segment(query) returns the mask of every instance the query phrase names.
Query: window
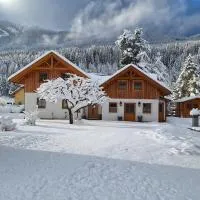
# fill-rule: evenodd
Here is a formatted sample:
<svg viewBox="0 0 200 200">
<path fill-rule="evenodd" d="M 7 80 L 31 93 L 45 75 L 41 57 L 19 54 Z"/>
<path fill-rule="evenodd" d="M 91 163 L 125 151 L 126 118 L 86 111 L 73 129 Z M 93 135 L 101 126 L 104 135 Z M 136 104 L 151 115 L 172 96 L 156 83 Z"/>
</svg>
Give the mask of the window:
<svg viewBox="0 0 200 200">
<path fill-rule="evenodd" d="M 151 103 L 143 103 L 143 113 L 151 113 Z"/>
<path fill-rule="evenodd" d="M 43 82 L 48 79 L 48 77 L 47 73 L 40 73 L 39 80 L 41 82 Z"/>
<path fill-rule="evenodd" d="M 47 108 L 46 107 L 46 101 L 43 99 L 41 99 L 37 98 L 37 102 L 38 108 L 43 109 Z"/>
<path fill-rule="evenodd" d="M 70 74 L 64 73 L 62 73 L 61 76 L 62 79 L 66 79 L 70 77 Z"/>
<path fill-rule="evenodd" d="M 135 81 L 134 84 L 134 90 L 142 90 L 142 82 L 140 81 Z"/>
<path fill-rule="evenodd" d="M 62 100 L 62 109 L 67 109 L 68 105 L 67 107 L 67 100 Z"/>
<path fill-rule="evenodd" d="M 122 80 L 118 81 L 118 88 L 121 90 L 126 90 L 127 88 L 127 81 L 125 80 Z"/>
<path fill-rule="evenodd" d="M 109 112 L 112 113 L 117 113 L 117 103 L 109 103 Z"/>
</svg>

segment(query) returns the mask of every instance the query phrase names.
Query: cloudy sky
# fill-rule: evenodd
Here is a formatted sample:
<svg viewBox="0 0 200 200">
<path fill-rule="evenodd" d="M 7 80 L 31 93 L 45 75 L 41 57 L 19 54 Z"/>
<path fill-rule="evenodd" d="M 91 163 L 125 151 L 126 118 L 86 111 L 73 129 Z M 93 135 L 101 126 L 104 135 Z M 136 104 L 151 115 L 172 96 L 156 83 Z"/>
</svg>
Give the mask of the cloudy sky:
<svg viewBox="0 0 200 200">
<path fill-rule="evenodd" d="M 77 37 L 104 36 L 102 37 L 112 36 L 113 34 L 117 34 L 126 28 L 134 28 L 138 26 L 145 28 L 145 30 L 151 32 L 156 30 L 162 32 L 177 35 L 188 35 L 200 33 L 200 0 L 0 0 L 0 20 L 7 20 L 24 25 L 33 26 L 38 26 L 49 29 L 58 30 L 67 30 Z"/>
</svg>

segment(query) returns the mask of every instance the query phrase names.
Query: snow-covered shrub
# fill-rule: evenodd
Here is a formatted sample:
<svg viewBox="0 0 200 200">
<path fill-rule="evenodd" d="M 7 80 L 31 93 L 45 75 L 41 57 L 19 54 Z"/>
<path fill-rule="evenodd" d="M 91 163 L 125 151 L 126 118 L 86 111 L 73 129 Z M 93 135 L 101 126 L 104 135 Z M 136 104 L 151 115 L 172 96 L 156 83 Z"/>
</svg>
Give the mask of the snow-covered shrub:
<svg viewBox="0 0 200 200">
<path fill-rule="evenodd" d="M 38 108 L 34 109 L 36 110 L 30 111 L 24 111 L 26 124 L 31 126 L 35 126 L 36 125 L 36 121 L 38 118 L 38 113 L 39 115 Z"/>
<path fill-rule="evenodd" d="M 24 105 L 11 105 L 11 112 L 14 113 L 22 113 L 24 111 L 25 107 Z"/>
<path fill-rule="evenodd" d="M 0 97 L 0 106 L 5 106 L 7 104 L 6 100 Z"/>
<path fill-rule="evenodd" d="M 24 108 L 24 105 L 19 105 L 21 106 L 15 105 L 6 105 L 4 106 L 0 105 L 0 113 L 19 113 L 23 112 Z"/>
<path fill-rule="evenodd" d="M 191 117 L 192 116 L 196 116 L 200 114 L 200 110 L 199 112 L 198 108 L 193 108 L 190 112 Z"/>
<path fill-rule="evenodd" d="M 6 117 L 2 116 L 0 118 L 0 130 L 3 131 L 12 131 L 16 129 L 16 123 L 14 123 L 10 117 Z"/>
</svg>

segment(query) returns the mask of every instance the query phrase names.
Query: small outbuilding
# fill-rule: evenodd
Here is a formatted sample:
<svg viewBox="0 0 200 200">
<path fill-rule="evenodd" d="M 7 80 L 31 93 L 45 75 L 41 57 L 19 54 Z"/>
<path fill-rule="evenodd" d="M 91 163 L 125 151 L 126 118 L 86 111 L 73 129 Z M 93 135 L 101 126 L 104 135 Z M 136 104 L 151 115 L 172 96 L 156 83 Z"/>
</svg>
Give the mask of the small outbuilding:
<svg viewBox="0 0 200 200">
<path fill-rule="evenodd" d="M 185 97 L 181 99 L 179 99 L 175 101 L 176 105 L 176 115 L 177 117 L 188 118 L 192 116 L 190 116 L 190 112 L 193 108 L 197 108 L 200 109 L 200 96 L 194 96 L 190 97 Z"/>
</svg>

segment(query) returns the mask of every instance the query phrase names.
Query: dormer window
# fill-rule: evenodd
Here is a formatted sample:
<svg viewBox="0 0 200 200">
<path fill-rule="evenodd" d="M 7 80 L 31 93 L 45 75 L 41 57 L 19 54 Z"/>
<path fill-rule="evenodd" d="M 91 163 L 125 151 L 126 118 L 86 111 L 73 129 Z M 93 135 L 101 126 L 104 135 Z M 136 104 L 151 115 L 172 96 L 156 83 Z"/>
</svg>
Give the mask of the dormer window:
<svg viewBox="0 0 200 200">
<path fill-rule="evenodd" d="M 44 72 L 43 72 L 39 74 L 39 81 L 42 82 L 46 81 L 48 78 L 48 74 Z"/>
</svg>

